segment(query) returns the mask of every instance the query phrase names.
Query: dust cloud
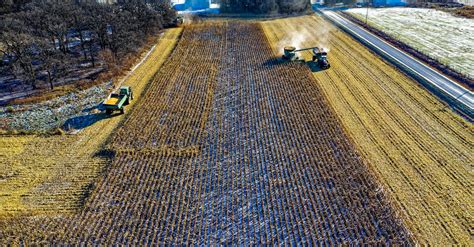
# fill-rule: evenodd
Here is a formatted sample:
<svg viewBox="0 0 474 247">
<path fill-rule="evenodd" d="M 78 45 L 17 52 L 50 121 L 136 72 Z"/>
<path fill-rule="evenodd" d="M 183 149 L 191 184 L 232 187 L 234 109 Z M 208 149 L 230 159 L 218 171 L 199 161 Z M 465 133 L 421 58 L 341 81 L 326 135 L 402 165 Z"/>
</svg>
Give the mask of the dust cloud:
<svg viewBox="0 0 474 247">
<path fill-rule="evenodd" d="M 326 24 L 311 28 L 311 26 L 298 27 L 294 29 L 286 31 L 286 36 L 278 42 L 276 48 L 278 49 L 277 52 L 278 55 L 283 55 L 284 47 L 289 46 L 293 46 L 297 49 L 301 49 L 305 48 L 316 47 L 322 48 L 329 53 L 330 49 L 330 32 L 334 30 L 334 27 Z"/>
</svg>

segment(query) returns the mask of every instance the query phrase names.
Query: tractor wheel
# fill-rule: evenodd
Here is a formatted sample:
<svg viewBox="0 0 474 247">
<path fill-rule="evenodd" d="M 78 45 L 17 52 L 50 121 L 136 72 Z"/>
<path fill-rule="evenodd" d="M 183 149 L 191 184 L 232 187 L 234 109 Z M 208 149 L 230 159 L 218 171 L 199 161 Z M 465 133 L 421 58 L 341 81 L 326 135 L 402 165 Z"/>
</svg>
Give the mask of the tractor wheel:
<svg viewBox="0 0 474 247">
<path fill-rule="evenodd" d="M 111 115 L 113 111 L 114 110 L 109 109 L 106 109 L 106 114 Z"/>
<path fill-rule="evenodd" d="M 120 111 L 121 114 L 124 114 L 125 112 L 124 108 L 123 107 Z"/>
</svg>

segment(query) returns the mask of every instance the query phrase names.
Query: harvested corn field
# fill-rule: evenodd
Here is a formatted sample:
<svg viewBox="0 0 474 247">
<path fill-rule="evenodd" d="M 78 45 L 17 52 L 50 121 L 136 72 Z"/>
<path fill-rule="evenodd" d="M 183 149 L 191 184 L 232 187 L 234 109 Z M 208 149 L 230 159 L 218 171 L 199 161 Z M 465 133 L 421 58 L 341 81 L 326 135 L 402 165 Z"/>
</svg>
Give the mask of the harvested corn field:
<svg viewBox="0 0 474 247">
<path fill-rule="evenodd" d="M 102 113 L 91 113 L 86 120 L 92 118 L 96 123 L 86 128 L 76 135 L 38 136 L 0 136 L 0 217 L 22 214 L 34 215 L 41 214 L 48 214 L 69 213 L 77 211 L 83 204 L 92 183 L 96 180 L 107 165 L 109 160 L 98 154 L 112 131 L 124 120 L 122 116 L 108 118 Z M 167 30 L 157 41 L 157 44 L 143 63 L 136 67 L 127 77 L 123 78 L 123 84 L 132 86 L 136 96 L 139 96 L 172 51 L 181 33 L 181 28 Z M 134 105 L 136 101 L 132 101 L 130 105 Z"/>
<path fill-rule="evenodd" d="M 346 34 L 333 27 L 320 17 L 312 16 L 276 20 L 263 23 L 264 30 L 276 53 L 280 52 L 281 41 L 292 35 L 292 29 L 305 36 L 302 46 L 310 46 L 323 44 L 330 50 L 329 57 L 332 66 L 330 70 L 322 71 L 315 71 L 313 75 L 347 132 L 354 142 L 357 149 L 368 162 L 369 166 L 395 203 L 408 227 L 420 243 L 440 246 L 453 245 L 472 245 L 473 215 L 474 207 L 472 166 L 474 159 L 472 148 L 474 137 L 472 124 L 459 117 L 426 90 L 372 53 Z M 325 35 L 321 35 L 321 30 L 326 30 Z M 310 54 L 306 53 L 306 59 L 310 59 Z"/>
<path fill-rule="evenodd" d="M 337 117 L 325 98 L 324 93 L 305 64 L 282 64 L 275 57 L 260 26 L 256 23 L 232 21 L 198 24 L 185 28 L 181 40 L 172 55 L 156 76 L 138 105 L 111 139 L 109 148 L 116 152 L 114 160 L 108 171 L 98 183 L 81 211 L 75 215 L 52 218 L 27 218 L 1 223 L 1 238 L 24 243 L 68 243 L 148 245 L 163 244 L 282 244 L 411 244 L 410 235 L 398 219 L 389 202 L 344 132 Z M 248 47 L 260 47 L 253 51 Z"/>
</svg>

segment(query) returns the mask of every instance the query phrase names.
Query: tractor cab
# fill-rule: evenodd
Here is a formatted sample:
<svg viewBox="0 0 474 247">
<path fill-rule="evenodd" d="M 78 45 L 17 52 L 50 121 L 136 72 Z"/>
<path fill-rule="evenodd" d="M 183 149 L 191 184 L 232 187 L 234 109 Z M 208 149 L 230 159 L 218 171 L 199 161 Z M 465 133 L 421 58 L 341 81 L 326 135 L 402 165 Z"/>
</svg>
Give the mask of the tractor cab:
<svg viewBox="0 0 474 247">
<path fill-rule="evenodd" d="M 327 58 L 327 53 L 325 50 L 321 48 L 321 49 L 316 47 L 312 50 L 313 54 L 313 61 L 317 61 L 318 65 L 321 69 L 326 69 L 330 68 L 330 65 Z"/>
<path fill-rule="evenodd" d="M 126 95 L 132 97 L 132 93 L 133 95 L 131 88 L 128 86 L 122 86 L 121 88 L 120 86 L 119 94 L 122 95 Z"/>
</svg>

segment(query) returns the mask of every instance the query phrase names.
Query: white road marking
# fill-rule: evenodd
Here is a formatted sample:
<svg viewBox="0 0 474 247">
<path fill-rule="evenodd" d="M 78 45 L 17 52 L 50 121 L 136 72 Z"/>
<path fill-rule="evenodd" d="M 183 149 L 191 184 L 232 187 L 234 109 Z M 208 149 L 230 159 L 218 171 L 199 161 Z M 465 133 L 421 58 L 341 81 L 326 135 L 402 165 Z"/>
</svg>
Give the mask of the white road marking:
<svg viewBox="0 0 474 247">
<path fill-rule="evenodd" d="M 389 53 L 357 33 L 347 26 L 349 22 L 344 19 L 335 13 L 327 11 L 323 11 L 323 13 L 334 21 L 343 26 L 350 32 L 363 40 L 390 57 L 399 63 L 426 80 L 453 98 L 453 99 L 470 108 L 471 112 L 474 108 L 473 93 L 466 89 L 465 89 L 457 83 L 422 63 L 416 59 L 395 47 L 381 39 L 373 35 L 362 29 L 358 29 L 361 31 L 384 43 L 404 55 L 405 55 L 421 66 L 422 66 L 430 72 L 435 73 L 453 84 L 442 84 L 454 92 L 459 95 L 453 95 L 453 93 L 448 91 L 439 85 L 441 82 L 434 81 L 428 78 L 395 57 L 390 54 Z M 467 101 L 466 103 L 460 98 L 464 97 Z M 355 26 L 357 24 L 350 23 Z"/>
</svg>

